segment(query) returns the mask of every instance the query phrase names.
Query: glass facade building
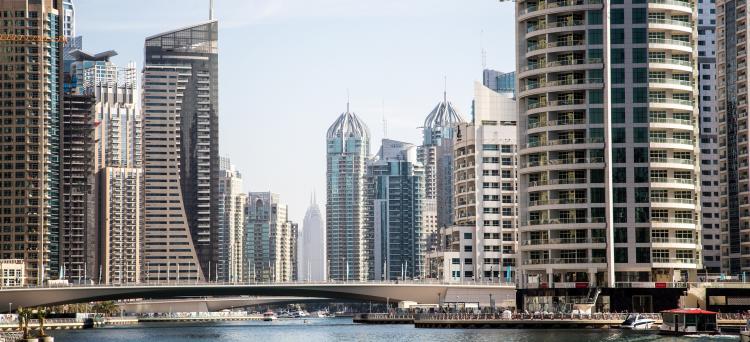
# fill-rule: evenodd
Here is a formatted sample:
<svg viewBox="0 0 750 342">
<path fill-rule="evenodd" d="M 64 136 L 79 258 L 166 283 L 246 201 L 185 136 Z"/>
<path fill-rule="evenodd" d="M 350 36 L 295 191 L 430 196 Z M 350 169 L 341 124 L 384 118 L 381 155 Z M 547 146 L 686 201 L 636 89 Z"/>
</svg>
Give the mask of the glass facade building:
<svg viewBox="0 0 750 342">
<path fill-rule="evenodd" d="M 367 204 L 366 165 L 370 152 L 370 134 L 368 128 L 358 116 L 349 110 L 347 104 L 347 111 L 339 116 L 337 120 L 329 127 L 326 138 L 327 158 L 326 248 L 328 280 L 354 280 L 365 281 L 374 278 L 372 251 L 373 247 L 373 232 L 370 224 L 367 220 Z"/>
<path fill-rule="evenodd" d="M 176 120 L 172 138 L 177 139 L 179 143 L 174 146 L 179 157 L 169 159 L 180 164 L 172 166 L 180 173 L 173 178 L 179 181 L 182 217 L 187 223 L 192 244 L 201 267 L 202 277 L 208 274 L 211 263 L 215 266 L 218 261 L 219 194 L 218 189 L 219 162 L 218 99 L 218 21 L 212 20 L 207 22 L 159 34 L 146 38 L 145 45 L 145 55 L 146 71 L 170 69 L 177 74 L 167 74 L 153 73 L 148 83 L 144 83 L 144 101 L 163 100 L 164 94 L 163 83 L 157 80 L 166 75 L 169 85 L 179 87 L 171 90 L 179 92 L 181 96 L 178 111 L 173 108 L 164 108 Z M 144 111 L 145 127 L 153 127 L 152 132 L 156 134 L 165 132 L 157 128 L 165 123 Z M 149 184 L 149 168 L 152 164 L 146 163 L 146 184 L 147 190 L 156 184 Z M 146 143 L 147 161 L 150 144 L 147 131 Z M 150 204 L 147 193 L 146 209 L 159 206 Z M 147 231 L 152 229 L 147 211 Z M 158 114 L 154 108 L 151 114 Z"/>
</svg>

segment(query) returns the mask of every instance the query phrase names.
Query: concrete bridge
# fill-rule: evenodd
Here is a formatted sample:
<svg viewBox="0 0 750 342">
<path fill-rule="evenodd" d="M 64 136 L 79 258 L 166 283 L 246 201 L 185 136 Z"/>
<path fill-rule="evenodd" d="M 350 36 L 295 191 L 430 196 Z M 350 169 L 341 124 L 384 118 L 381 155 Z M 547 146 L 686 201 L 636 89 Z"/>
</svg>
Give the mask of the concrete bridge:
<svg viewBox="0 0 750 342">
<path fill-rule="evenodd" d="M 158 299 L 131 301 L 120 302 L 118 305 L 125 313 L 152 313 L 157 312 L 161 313 L 172 312 L 217 312 L 225 309 L 240 308 L 258 305 L 267 305 L 271 304 L 276 305 L 328 302 L 333 300 L 326 298 L 292 297 L 265 297 L 241 296 L 239 297 L 212 297 L 192 298 L 170 299 Z"/>
<path fill-rule="evenodd" d="M 139 284 L 115 286 L 95 285 L 82 285 L 51 287 L 6 288 L 0 290 L 0 311 L 7 312 L 6 308 L 13 310 L 20 306 L 26 307 L 47 306 L 109 300 L 144 299 L 174 299 L 190 297 L 259 296 L 289 297 L 326 298 L 342 300 L 385 302 L 411 301 L 424 304 L 445 303 L 477 303 L 481 305 L 488 305 L 492 302 L 498 303 L 515 300 L 515 288 L 514 284 L 480 283 L 382 282 L 339 282 L 335 283 L 268 283 L 246 284 L 216 284 L 212 283 L 196 284 Z"/>
</svg>

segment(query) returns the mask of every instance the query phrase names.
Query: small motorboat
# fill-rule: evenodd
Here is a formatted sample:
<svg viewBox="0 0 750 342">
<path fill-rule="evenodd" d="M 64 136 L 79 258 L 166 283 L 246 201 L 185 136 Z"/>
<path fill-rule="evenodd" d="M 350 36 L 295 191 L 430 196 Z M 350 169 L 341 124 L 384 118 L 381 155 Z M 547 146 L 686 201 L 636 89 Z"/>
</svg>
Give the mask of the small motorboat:
<svg viewBox="0 0 750 342">
<path fill-rule="evenodd" d="M 625 320 L 620 325 L 620 329 L 639 330 L 647 330 L 652 328 L 652 325 L 656 322 L 653 319 L 647 318 L 642 315 L 637 313 L 633 313 L 628 315 Z"/>
<path fill-rule="evenodd" d="M 717 313 L 696 308 L 689 308 L 685 309 L 674 309 L 661 312 L 663 322 L 660 329 L 659 333 L 665 335 L 715 335 L 719 334 L 717 323 Z"/>
<path fill-rule="evenodd" d="M 263 321 L 273 321 L 278 319 L 277 315 L 273 312 L 272 311 L 268 311 L 263 314 Z"/>
</svg>

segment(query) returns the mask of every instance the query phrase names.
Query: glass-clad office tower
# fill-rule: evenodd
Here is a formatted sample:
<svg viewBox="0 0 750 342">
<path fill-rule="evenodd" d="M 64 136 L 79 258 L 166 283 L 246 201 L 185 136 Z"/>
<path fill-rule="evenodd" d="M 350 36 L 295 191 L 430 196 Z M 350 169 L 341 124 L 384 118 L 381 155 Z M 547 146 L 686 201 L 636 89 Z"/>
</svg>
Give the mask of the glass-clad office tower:
<svg viewBox="0 0 750 342">
<path fill-rule="evenodd" d="M 363 121 L 354 113 L 350 112 L 347 104 L 347 111 L 339 116 L 327 131 L 327 193 L 326 216 L 326 254 L 328 265 L 328 280 L 356 280 L 365 281 L 374 277 L 372 253 L 373 247 L 373 233 L 370 225 L 367 221 L 366 165 L 370 152 L 370 133 Z"/>
<path fill-rule="evenodd" d="M 196 254 L 201 269 L 192 269 L 194 260 L 179 260 L 192 266 L 181 267 L 182 279 L 204 278 L 209 272 L 209 268 L 217 263 L 218 207 L 219 142 L 218 129 L 218 21 L 212 20 L 207 22 L 151 36 L 146 39 L 143 99 L 145 166 L 145 214 L 146 220 L 145 251 L 146 267 L 152 276 L 146 279 L 155 280 L 155 268 L 161 267 L 162 278 L 166 274 L 165 265 L 170 264 L 168 271 L 173 278 L 176 273 L 176 260 L 169 261 L 173 249 L 190 256 Z M 184 235 L 183 228 L 188 228 L 190 244 L 178 246 L 164 233 L 174 229 Z M 169 205 L 161 203 L 165 192 L 174 193 Z"/>
</svg>

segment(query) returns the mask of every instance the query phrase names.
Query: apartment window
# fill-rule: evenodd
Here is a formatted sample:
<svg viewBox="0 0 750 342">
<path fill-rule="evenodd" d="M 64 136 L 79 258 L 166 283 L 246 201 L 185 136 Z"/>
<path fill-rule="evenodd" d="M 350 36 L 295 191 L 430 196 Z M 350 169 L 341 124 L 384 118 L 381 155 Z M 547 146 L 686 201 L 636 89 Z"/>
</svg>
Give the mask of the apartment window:
<svg viewBox="0 0 750 342">
<path fill-rule="evenodd" d="M 618 263 L 627 263 L 628 261 L 628 248 L 622 248 L 618 247 L 614 249 L 615 255 L 615 262 Z"/>
<path fill-rule="evenodd" d="M 618 227 L 620 228 L 614 228 L 614 242 L 617 243 L 627 243 L 628 241 L 628 232 L 627 228 Z"/>
<path fill-rule="evenodd" d="M 611 89 L 612 95 L 612 103 L 617 104 L 621 104 L 625 103 L 625 89 L 623 88 L 613 88 Z"/>
<path fill-rule="evenodd" d="M 633 24 L 639 24 L 646 23 L 647 13 L 647 9 L 645 8 L 634 8 L 632 11 L 632 17 L 631 19 Z"/>
<path fill-rule="evenodd" d="M 626 183 L 627 181 L 627 175 L 626 168 L 622 167 L 615 167 L 617 168 L 613 168 L 613 183 Z"/>
<path fill-rule="evenodd" d="M 622 68 L 613 68 L 611 71 L 612 83 L 615 84 L 624 84 L 625 82 L 625 70 Z"/>
<path fill-rule="evenodd" d="M 638 203 L 648 203 L 649 201 L 649 188 L 647 187 L 638 187 L 634 189 L 635 191 L 635 202 Z"/>
<path fill-rule="evenodd" d="M 613 143 L 626 143 L 626 139 L 625 128 L 614 128 L 612 129 L 613 139 Z"/>
<path fill-rule="evenodd" d="M 620 24 L 624 24 L 624 10 L 619 8 L 616 9 L 614 8 L 610 10 L 611 20 L 611 24 L 617 25 Z"/>
<path fill-rule="evenodd" d="M 623 64 L 624 62 L 624 49 L 617 48 L 613 48 L 612 50 L 611 48 L 611 63 L 614 64 Z"/>
<path fill-rule="evenodd" d="M 632 50 L 632 55 L 633 63 L 646 63 L 648 58 L 648 56 L 647 49 L 643 48 L 635 48 L 633 49 Z"/>
<path fill-rule="evenodd" d="M 627 188 L 614 188 L 613 191 L 613 199 L 614 203 L 627 203 Z"/>
<path fill-rule="evenodd" d="M 624 44 L 624 29 L 611 29 L 611 43 L 614 44 Z"/>
<path fill-rule="evenodd" d="M 616 163 L 626 163 L 626 156 L 627 156 L 625 148 L 613 148 L 613 162 Z"/>
<path fill-rule="evenodd" d="M 646 43 L 648 37 L 646 28 L 633 28 L 632 31 L 632 43 L 635 44 L 642 44 Z M 645 16 L 644 19 L 645 21 Z"/>
<path fill-rule="evenodd" d="M 623 108 L 612 108 L 611 111 L 612 118 L 612 123 L 625 123 L 625 109 Z"/>
<path fill-rule="evenodd" d="M 588 24 L 591 25 L 598 25 L 602 24 L 602 12 L 598 10 L 592 10 L 588 11 Z"/>
<path fill-rule="evenodd" d="M 463 236 L 465 240 L 471 240 L 472 238 L 472 233 L 468 232 L 466 233 L 464 233 Z"/>
<path fill-rule="evenodd" d="M 639 263 L 650 263 L 651 261 L 651 257 L 650 248 L 648 247 L 636 247 L 636 262 Z"/>
<path fill-rule="evenodd" d="M 601 29 L 592 29 L 588 30 L 588 43 L 591 45 L 597 45 L 602 44 L 603 38 Z"/>
<path fill-rule="evenodd" d="M 615 223 L 626 223 L 628 222 L 627 215 L 627 208 L 620 207 L 616 207 L 614 208 L 613 209 L 613 214 Z"/>
</svg>

